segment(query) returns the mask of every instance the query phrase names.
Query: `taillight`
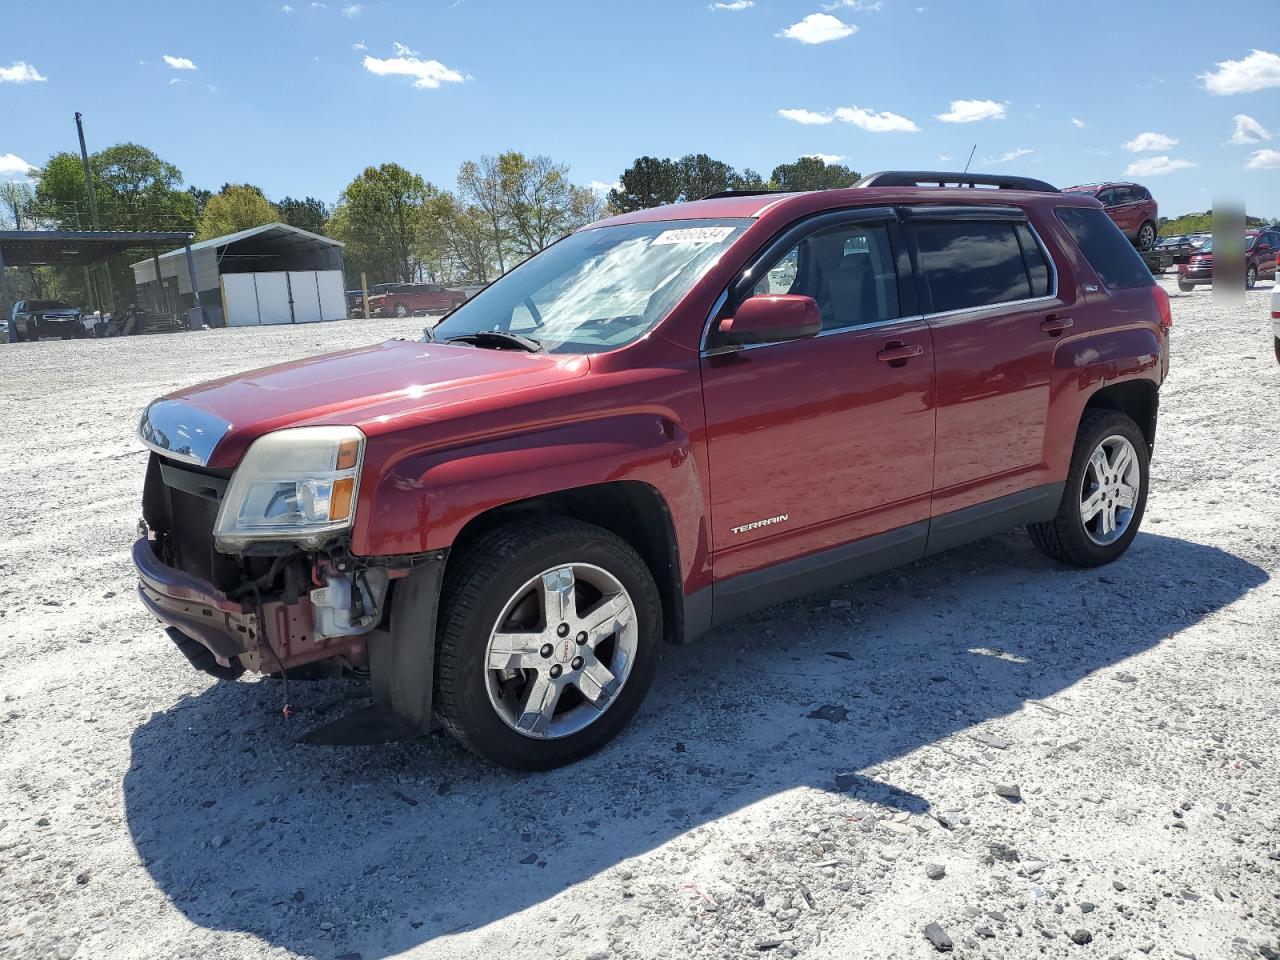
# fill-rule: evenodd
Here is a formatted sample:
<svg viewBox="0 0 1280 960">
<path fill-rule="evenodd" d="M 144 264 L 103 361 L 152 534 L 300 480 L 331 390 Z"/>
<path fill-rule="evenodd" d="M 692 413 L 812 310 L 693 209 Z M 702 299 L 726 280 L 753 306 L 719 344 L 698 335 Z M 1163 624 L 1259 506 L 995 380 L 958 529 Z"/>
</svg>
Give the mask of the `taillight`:
<svg viewBox="0 0 1280 960">
<path fill-rule="evenodd" d="M 1172 326 L 1172 313 L 1170 297 L 1165 289 L 1159 285 L 1154 285 L 1153 290 L 1157 306 L 1160 316 L 1160 325 L 1162 329 L 1167 332 Z"/>
</svg>

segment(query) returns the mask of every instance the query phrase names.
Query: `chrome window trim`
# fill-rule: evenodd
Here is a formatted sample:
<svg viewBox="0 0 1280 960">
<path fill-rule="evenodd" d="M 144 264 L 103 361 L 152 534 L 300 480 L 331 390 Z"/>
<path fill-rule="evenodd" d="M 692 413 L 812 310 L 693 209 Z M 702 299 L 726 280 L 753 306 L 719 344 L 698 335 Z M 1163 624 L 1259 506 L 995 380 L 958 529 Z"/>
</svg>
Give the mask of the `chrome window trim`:
<svg viewBox="0 0 1280 960">
<path fill-rule="evenodd" d="M 137 431 L 144 446 L 168 459 L 192 465 L 207 466 L 217 445 L 231 429 L 231 423 L 211 413 L 181 401 L 162 398 L 152 401 L 143 412 Z"/>
<path fill-rule="evenodd" d="M 735 345 L 709 350 L 703 347 L 700 355 L 704 357 L 714 357 L 763 348 L 779 346 L 798 342 L 848 334 L 927 320 L 923 314 L 913 315 L 877 321 L 865 324 L 853 325 L 821 331 L 812 337 L 764 343 Z"/>
</svg>

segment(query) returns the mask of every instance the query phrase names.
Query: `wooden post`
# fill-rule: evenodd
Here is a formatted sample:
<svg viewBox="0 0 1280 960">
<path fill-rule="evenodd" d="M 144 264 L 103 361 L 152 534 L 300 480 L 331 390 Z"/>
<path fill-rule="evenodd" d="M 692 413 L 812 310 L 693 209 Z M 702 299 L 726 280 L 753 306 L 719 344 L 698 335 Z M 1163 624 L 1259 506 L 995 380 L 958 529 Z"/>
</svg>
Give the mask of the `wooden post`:
<svg viewBox="0 0 1280 960">
<path fill-rule="evenodd" d="M 363 316 L 366 321 L 370 319 L 368 300 L 367 277 L 366 273 L 362 270 L 361 275 L 362 305 L 363 309 Z"/>
</svg>

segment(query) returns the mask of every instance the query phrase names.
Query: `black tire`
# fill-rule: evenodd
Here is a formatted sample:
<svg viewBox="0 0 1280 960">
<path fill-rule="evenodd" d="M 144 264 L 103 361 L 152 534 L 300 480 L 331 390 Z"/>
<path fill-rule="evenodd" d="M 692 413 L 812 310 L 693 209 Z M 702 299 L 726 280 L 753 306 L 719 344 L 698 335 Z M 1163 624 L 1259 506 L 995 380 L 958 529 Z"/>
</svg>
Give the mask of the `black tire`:
<svg viewBox="0 0 1280 960">
<path fill-rule="evenodd" d="M 547 770 L 576 761 L 598 750 L 617 735 L 639 708 L 655 674 L 663 635 L 661 601 L 651 573 L 636 551 L 619 537 L 599 527 L 571 519 L 550 519 L 513 523 L 484 534 L 448 564 L 442 593 L 436 664 L 435 710 L 443 725 L 468 749 L 498 765 L 519 770 Z M 536 738 L 515 731 L 498 713 L 489 699 L 485 658 L 491 630 L 505 603 L 531 578 L 555 566 L 568 563 L 591 564 L 608 572 L 626 589 L 636 612 L 638 641 L 629 676 L 606 709 L 584 729 L 556 739 Z"/>
<path fill-rule="evenodd" d="M 1080 567 L 1094 567 L 1114 561 L 1126 551 L 1140 528 L 1149 488 L 1149 450 L 1146 439 L 1138 425 L 1128 415 L 1112 410 L 1088 410 L 1084 415 L 1078 428 L 1069 472 L 1057 516 L 1049 522 L 1028 524 L 1028 532 L 1033 542 L 1046 554 L 1058 561 Z M 1140 478 L 1137 500 L 1127 527 L 1117 540 L 1103 546 L 1091 538 L 1080 515 L 1080 505 L 1089 459 L 1100 443 L 1114 435 L 1122 436 L 1130 442 L 1137 456 Z"/>
<path fill-rule="evenodd" d="M 1246 268 L 1245 281 L 1245 286 L 1246 290 L 1252 290 L 1256 286 L 1257 278 L 1257 269 L 1255 265 L 1251 264 Z"/>
<path fill-rule="evenodd" d="M 401 303 L 396 305 L 394 312 L 396 317 L 400 319 L 404 319 L 411 316 L 412 312 L 405 304 Z"/>
<path fill-rule="evenodd" d="M 1155 224 L 1150 221 L 1146 221 L 1140 227 L 1134 242 L 1136 247 L 1141 251 L 1145 252 L 1150 250 L 1154 247 L 1157 233 Z"/>
<path fill-rule="evenodd" d="M 1194 283 L 1190 283 L 1180 280 L 1178 280 L 1178 289 L 1184 292 L 1190 292 L 1194 291 L 1196 285 Z"/>
</svg>

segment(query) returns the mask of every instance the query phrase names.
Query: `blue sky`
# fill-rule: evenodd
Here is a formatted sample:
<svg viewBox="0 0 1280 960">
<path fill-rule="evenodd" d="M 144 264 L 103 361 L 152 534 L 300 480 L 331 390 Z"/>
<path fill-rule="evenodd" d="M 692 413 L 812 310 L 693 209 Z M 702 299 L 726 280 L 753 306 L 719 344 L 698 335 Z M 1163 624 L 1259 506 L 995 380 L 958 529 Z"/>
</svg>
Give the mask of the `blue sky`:
<svg viewBox="0 0 1280 960">
<path fill-rule="evenodd" d="M 1168 215 L 1208 208 L 1215 195 L 1243 200 L 1252 214 L 1280 217 L 1280 37 L 1271 3 L 1260 0 L 1059 2 L 1036 0 L 504 0 L 233 0 L 147 4 L 106 0 L 9 1 L 0 38 L 0 177 L 76 145 L 72 113 L 84 112 L 91 149 L 126 140 L 141 142 L 180 167 L 188 183 L 214 189 L 228 181 L 257 183 L 272 197 L 313 195 L 330 202 L 364 165 L 394 160 L 451 189 L 460 161 L 511 148 L 567 161 L 577 182 L 609 184 L 636 155 L 701 152 L 763 172 L 805 153 L 841 157 L 856 169 L 961 168 L 976 142 L 973 169 L 1034 175 L 1061 185 L 1122 177 L 1147 183 Z"/>
</svg>

